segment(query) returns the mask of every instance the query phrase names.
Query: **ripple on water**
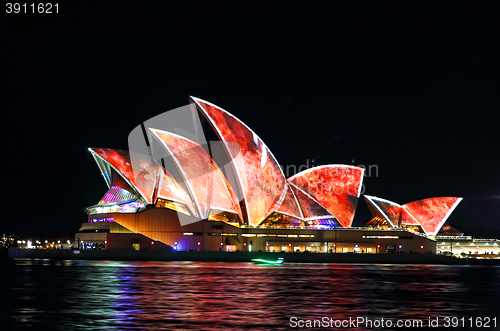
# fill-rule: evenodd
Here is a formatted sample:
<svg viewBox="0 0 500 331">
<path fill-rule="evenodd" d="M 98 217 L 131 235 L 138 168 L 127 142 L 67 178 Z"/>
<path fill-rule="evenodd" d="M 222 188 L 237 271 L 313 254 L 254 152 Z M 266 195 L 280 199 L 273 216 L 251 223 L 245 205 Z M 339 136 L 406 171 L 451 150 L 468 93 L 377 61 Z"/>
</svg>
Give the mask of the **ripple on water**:
<svg viewBox="0 0 500 331">
<path fill-rule="evenodd" d="M 210 330 L 269 330 L 289 329 L 290 317 L 306 319 L 365 317 L 373 319 L 423 319 L 439 316 L 491 316 L 499 313 L 496 298 L 500 296 L 500 267 L 414 265 L 293 264 L 274 266 L 255 265 L 250 263 L 146 262 L 16 260 L 15 264 L 8 264 L 1 276 L 1 290 L 10 300 L 2 303 L 1 324 L 12 328 L 45 327 L 54 329 L 135 330 L 177 329 Z"/>
</svg>

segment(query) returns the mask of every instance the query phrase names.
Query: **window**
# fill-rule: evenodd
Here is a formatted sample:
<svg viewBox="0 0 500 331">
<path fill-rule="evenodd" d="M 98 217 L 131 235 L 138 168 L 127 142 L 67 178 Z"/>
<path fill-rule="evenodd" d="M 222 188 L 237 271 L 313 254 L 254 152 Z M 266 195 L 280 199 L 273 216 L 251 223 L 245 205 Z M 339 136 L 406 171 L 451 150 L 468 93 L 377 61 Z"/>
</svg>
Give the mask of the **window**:
<svg viewBox="0 0 500 331">
<path fill-rule="evenodd" d="M 235 245 L 226 245 L 226 251 L 229 252 L 235 252 L 237 250 L 237 246 Z"/>
<path fill-rule="evenodd" d="M 187 208 L 184 204 L 172 201 L 162 199 L 158 199 L 156 205 L 157 208 L 167 208 L 184 214 L 189 216 L 190 214 L 189 210 Z"/>
</svg>

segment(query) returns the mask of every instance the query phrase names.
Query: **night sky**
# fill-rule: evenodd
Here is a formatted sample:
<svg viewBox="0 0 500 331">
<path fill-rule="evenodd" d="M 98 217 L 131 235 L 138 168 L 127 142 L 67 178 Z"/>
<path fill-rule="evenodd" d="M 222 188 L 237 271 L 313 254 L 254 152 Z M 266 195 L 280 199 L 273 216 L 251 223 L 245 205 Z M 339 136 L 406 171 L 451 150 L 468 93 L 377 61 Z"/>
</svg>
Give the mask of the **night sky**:
<svg viewBox="0 0 500 331">
<path fill-rule="evenodd" d="M 108 189 L 87 147 L 127 149 L 127 138 L 131 130 L 144 121 L 163 112 L 188 104 L 190 95 L 209 101 L 231 112 L 259 135 L 282 165 L 350 164 L 372 166 L 370 176 L 364 179 L 365 193 L 403 204 L 428 197 L 460 196 L 465 198 L 448 220 L 449 224 L 475 236 L 500 237 L 500 120 L 500 54 L 499 3 L 495 1 L 440 2 L 438 6 L 432 1 L 310 1 L 296 2 L 140 1 L 60 1 L 59 14 L 3 14 L 0 20 L 1 66 L 0 72 L 3 146 L 3 209 L 0 232 L 24 235 L 72 235 L 86 219 L 84 207 L 96 204 Z M 371 218 L 366 202 L 360 199 L 353 225 L 362 225 Z"/>
</svg>

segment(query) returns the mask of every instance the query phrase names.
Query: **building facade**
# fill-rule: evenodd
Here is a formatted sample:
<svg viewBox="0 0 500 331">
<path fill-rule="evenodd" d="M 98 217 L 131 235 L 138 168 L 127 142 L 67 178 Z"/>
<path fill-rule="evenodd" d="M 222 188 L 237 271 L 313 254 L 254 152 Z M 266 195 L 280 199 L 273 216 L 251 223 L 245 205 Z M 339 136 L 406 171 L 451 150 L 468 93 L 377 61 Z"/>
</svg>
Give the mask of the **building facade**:
<svg viewBox="0 0 500 331">
<path fill-rule="evenodd" d="M 436 253 L 436 241 L 430 237 L 402 229 L 379 229 L 371 227 L 355 228 L 314 229 L 309 227 L 287 228 L 268 227 L 254 228 L 238 227 L 224 222 L 213 220 L 198 221 L 182 226 L 175 211 L 167 208 L 149 208 L 136 213 L 121 213 L 95 214 L 89 223 L 84 223 L 76 235 L 78 240 L 89 248 L 93 246 L 108 249 L 130 249 L 145 250 L 172 249 L 182 251 L 191 251 L 202 250 L 231 252 L 236 251 L 291 252 L 336 253 Z"/>
<path fill-rule="evenodd" d="M 401 206 L 380 198 L 365 196 L 374 217 L 364 228 L 353 228 L 352 223 L 362 186 L 364 168 L 347 165 L 324 165 L 305 170 L 287 179 L 279 164 L 269 149 L 255 132 L 231 114 L 217 106 L 197 98 L 191 98 L 191 104 L 155 117 L 134 129 L 129 137 L 130 151 L 96 148 L 89 149 L 96 162 L 109 189 L 96 205 L 87 207 L 88 220 L 75 236 L 80 244 L 87 248 L 156 250 L 161 249 L 227 251 L 261 251 L 363 253 L 436 253 L 436 242 L 434 237 L 461 199 L 451 197 L 427 199 Z"/>
</svg>

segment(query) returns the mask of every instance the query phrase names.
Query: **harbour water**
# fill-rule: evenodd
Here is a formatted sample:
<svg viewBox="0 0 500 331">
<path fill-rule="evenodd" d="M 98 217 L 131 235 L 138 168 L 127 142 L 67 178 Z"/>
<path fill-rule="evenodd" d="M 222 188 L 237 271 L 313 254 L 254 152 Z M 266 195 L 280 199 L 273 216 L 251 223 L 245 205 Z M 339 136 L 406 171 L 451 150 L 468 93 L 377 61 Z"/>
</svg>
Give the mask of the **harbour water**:
<svg viewBox="0 0 500 331">
<path fill-rule="evenodd" d="M 489 330 L 500 329 L 500 267 L 494 266 L 327 264 L 305 264 L 257 265 L 252 263 L 204 262 L 138 262 L 20 259 L 12 260 L 2 259 L 0 278 L 1 301 L 0 330 L 12 330 L 32 328 L 38 330 L 273 330 L 310 329 L 314 320 L 323 322 L 322 329 L 381 330 L 412 330 L 416 328 L 428 328 L 430 321 L 439 320 L 439 326 L 435 330 L 460 330 L 483 329 L 488 317 Z M 350 325 L 344 328 L 335 326 L 335 322 L 350 319 L 372 320 L 372 326 L 365 324 Z M 422 327 L 408 325 L 409 321 L 422 321 Z M 390 320 L 393 326 L 380 325 L 380 319 Z M 482 328 L 477 327 L 477 318 L 481 318 Z M 452 328 L 451 322 L 459 320 L 457 326 Z M 396 325 L 397 321 L 407 322 L 400 327 Z M 446 317 L 450 325 L 445 327 Z"/>
</svg>

